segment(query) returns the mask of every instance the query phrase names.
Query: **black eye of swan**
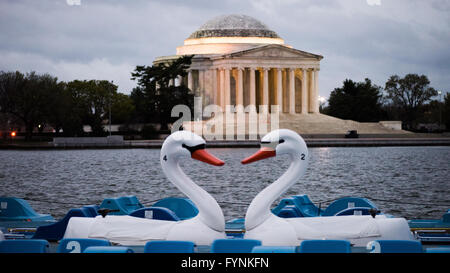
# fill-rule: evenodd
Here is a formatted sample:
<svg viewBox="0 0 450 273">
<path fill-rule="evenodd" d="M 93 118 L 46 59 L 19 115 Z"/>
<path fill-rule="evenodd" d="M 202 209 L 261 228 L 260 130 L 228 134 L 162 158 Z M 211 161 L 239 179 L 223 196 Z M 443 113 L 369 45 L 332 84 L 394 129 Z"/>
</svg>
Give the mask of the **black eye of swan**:
<svg viewBox="0 0 450 273">
<path fill-rule="evenodd" d="M 280 139 L 279 138 L 278 143 L 276 141 L 270 142 L 272 141 L 261 141 L 261 144 L 280 144 L 285 142 L 284 139 Z"/>
<path fill-rule="evenodd" d="M 284 139 L 280 139 L 277 141 L 272 141 L 274 142 L 268 141 L 261 141 L 261 147 L 267 147 L 275 149 L 275 148 L 277 145 L 285 142 Z"/>
<path fill-rule="evenodd" d="M 207 144 L 201 144 L 194 146 L 187 146 L 186 144 L 182 144 L 182 147 L 185 148 L 190 151 L 191 154 L 196 151 L 201 149 L 205 149 L 206 145 Z"/>
</svg>

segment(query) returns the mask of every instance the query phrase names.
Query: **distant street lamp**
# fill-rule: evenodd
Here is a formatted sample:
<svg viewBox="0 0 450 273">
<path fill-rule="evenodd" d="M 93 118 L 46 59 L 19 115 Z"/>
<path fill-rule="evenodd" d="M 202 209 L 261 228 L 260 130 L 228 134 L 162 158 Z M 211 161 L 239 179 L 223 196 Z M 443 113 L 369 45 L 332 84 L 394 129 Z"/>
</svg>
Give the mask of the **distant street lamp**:
<svg viewBox="0 0 450 273">
<path fill-rule="evenodd" d="M 324 105 L 326 101 L 326 98 L 321 96 L 318 96 L 319 106 L 320 110 L 322 110 Z"/>
</svg>

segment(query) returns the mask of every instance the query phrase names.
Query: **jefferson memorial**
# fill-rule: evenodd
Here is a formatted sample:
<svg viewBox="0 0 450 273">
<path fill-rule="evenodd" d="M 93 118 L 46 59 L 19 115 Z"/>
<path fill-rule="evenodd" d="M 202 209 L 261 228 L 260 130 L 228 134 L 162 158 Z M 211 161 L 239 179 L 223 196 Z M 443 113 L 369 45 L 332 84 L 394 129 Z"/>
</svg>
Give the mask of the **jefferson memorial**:
<svg viewBox="0 0 450 273">
<path fill-rule="evenodd" d="M 211 104 L 220 105 L 224 110 L 226 105 L 241 106 L 255 105 L 257 109 L 261 105 L 278 105 L 281 113 L 319 113 L 318 97 L 319 91 L 318 78 L 322 56 L 292 48 L 275 32 L 259 21 L 249 16 L 243 15 L 227 15 L 215 17 L 207 22 L 194 32 L 184 41 L 184 45 L 177 47 L 175 56 L 158 57 L 153 63 L 166 62 L 181 55 L 194 55 L 187 79 L 180 79 L 194 92 L 197 97 L 202 97 L 203 106 Z"/>
<path fill-rule="evenodd" d="M 235 107 L 237 113 L 244 107 L 246 113 L 254 113 L 259 110 L 258 117 L 265 117 L 261 113 L 261 108 L 265 113 L 276 112 L 277 120 L 273 121 L 266 119 L 266 125 L 272 122 L 282 128 L 290 129 L 302 134 L 345 134 L 349 130 L 356 130 L 360 133 L 367 134 L 381 134 L 404 133 L 397 125 L 393 126 L 388 123 L 364 123 L 348 120 L 344 120 L 319 113 L 319 80 L 320 62 L 324 56 L 296 49 L 289 45 L 274 31 L 261 22 L 249 16 L 243 15 L 222 15 L 208 21 L 184 40 L 184 44 L 176 48 L 176 55 L 159 57 L 154 60 L 153 64 L 167 63 L 183 55 L 194 55 L 187 77 L 174 79 L 173 84 L 177 85 L 182 84 L 187 86 L 195 95 L 196 104 L 204 107 L 210 105 L 218 105 L 220 112 L 229 113 L 227 106 Z M 235 123 L 243 121 L 248 123 L 249 114 L 243 117 L 236 116 L 225 120 Z M 205 123 L 222 118 L 220 114 Z M 224 123 L 227 132 L 230 127 Z M 274 112 L 273 106 L 278 107 Z"/>
</svg>

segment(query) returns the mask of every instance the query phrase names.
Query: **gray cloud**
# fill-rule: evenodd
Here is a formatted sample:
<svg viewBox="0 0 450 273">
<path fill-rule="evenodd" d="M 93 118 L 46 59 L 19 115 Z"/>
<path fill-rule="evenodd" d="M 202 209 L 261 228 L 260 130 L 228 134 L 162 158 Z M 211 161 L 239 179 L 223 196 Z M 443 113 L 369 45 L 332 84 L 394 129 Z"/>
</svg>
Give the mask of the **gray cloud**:
<svg viewBox="0 0 450 273">
<path fill-rule="evenodd" d="M 136 65 L 149 65 L 155 57 L 174 54 L 177 46 L 206 21 L 218 15 L 235 13 L 253 16 L 266 24 L 295 48 L 323 55 L 320 77 L 320 95 L 326 96 L 346 78 L 361 80 L 367 77 L 382 86 L 390 75 L 412 73 L 427 74 L 434 87 L 446 91 L 450 90 L 450 51 L 447 47 L 450 43 L 450 2 L 445 0 L 424 1 L 416 0 L 381 0 L 381 5 L 369 6 L 365 0 L 260 0 L 238 1 L 234 0 L 214 1 L 201 0 L 187 1 L 118 1 L 80 0 L 81 6 L 69 6 L 65 0 L 30 1 L 0 1 L 0 70 L 12 70 L 48 72 L 64 80 L 97 78 L 111 80 L 118 84 L 121 92 L 129 93 L 136 83 L 129 80 L 131 72 Z"/>
</svg>

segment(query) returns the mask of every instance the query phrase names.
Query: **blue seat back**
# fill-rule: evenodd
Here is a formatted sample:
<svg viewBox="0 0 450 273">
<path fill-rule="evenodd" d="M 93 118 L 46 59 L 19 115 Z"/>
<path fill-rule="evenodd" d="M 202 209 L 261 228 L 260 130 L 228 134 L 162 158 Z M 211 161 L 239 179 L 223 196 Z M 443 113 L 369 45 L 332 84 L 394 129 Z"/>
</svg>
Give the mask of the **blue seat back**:
<svg viewBox="0 0 450 273">
<path fill-rule="evenodd" d="M 131 216 L 142 218 L 153 219 L 161 220 L 174 221 L 179 221 L 180 219 L 175 213 L 168 209 L 163 207 L 146 207 L 148 208 L 143 208 L 136 210 L 129 214 Z"/>
<path fill-rule="evenodd" d="M 298 252 L 298 247 L 294 246 L 256 246 L 252 248 L 252 253 L 294 253 Z"/>
<path fill-rule="evenodd" d="M 188 241 L 150 241 L 145 244 L 144 249 L 144 253 L 194 253 L 194 249 L 195 245 L 194 242 Z"/>
<path fill-rule="evenodd" d="M 159 201 L 152 205 L 152 207 L 163 207 L 168 209 L 172 211 L 182 220 L 184 220 L 195 217 L 198 213 L 198 209 L 192 201 L 187 198 L 169 197 L 170 198 L 165 198 Z"/>
<path fill-rule="evenodd" d="M 420 241 L 404 240 L 377 240 L 367 243 L 367 249 L 371 253 L 422 253 L 423 249 Z"/>
<path fill-rule="evenodd" d="M 377 208 L 375 204 L 374 204 L 369 200 L 365 198 L 355 197 L 346 197 L 337 200 L 331 203 L 324 211 L 321 215 L 324 216 L 333 216 L 344 210 L 349 208 L 360 207 L 373 208 Z"/>
<path fill-rule="evenodd" d="M 431 248 L 427 248 L 425 252 L 428 253 L 450 253 L 450 247 L 435 247 Z"/>
<path fill-rule="evenodd" d="M 23 199 L 14 197 L 0 197 L 0 221 L 25 221 L 23 220 L 32 221 L 37 221 L 54 220 L 53 217 L 47 214 L 38 214 L 28 203 L 28 202 Z"/>
<path fill-rule="evenodd" d="M 83 253 L 134 253 L 134 252 L 131 248 L 127 247 L 117 246 L 90 246 L 85 249 Z"/>
<path fill-rule="evenodd" d="M 307 195 L 296 195 L 291 197 L 282 199 L 278 205 L 273 209 L 272 208 L 272 213 L 280 217 L 286 218 L 295 217 L 312 217 L 319 216 L 323 211 L 316 206 L 309 198 Z M 294 207 L 296 209 L 290 209 L 290 207 Z"/>
<path fill-rule="evenodd" d="M 349 241 L 345 240 L 306 240 L 301 242 L 299 249 L 299 253 L 351 253 L 351 246 Z"/>
<path fill-rule="evenodd" d="M 87 210 L 89 215 L 89 217 L 95 217 L 99 215 L 98 212 L 98 211 L 100 207 L 97 205 L 90 205 L 82 207 Z"/>
<path fill-rule="evenodd" d="M 277 215 L 278 216 L 282 218 L 288 218 L 301 217 L 301 215 L 296 207 L 292 206 L 287 206 L 283 208 L 282 208 Z"/>
<path fill-rule="evenodd" d="M 115 210 L 119 210 L 116 212 L 111 212 L 107 215 L 127 215 L 134 211 L 138 209 L 143 208 L 143 206 L 138 200 L 136 196 L 122 196 L 124 197 L 112 198 L 108 198 L 104 199 L 100 205 L 100 208 L 104 209 Z"/>
<path fill-rule="evenodd" d="M 260 246 L 261 245 L 261 241 L 259 240 L 247 239 L 218 239 L 214 240 L 211 246 L 211 253 L 251 253 L 253 248 L 256 246 Z"/>
<path fill-rule="evenodd" d="M 67 227 L 69 221 L 71 217 L 92 217 L 90 211 L 86 208 L 75 208 L 69 210 L 67 214 L 59 221 L 55 223 L 49 225 L 43 226 L 39 226 L 33 236 L 33 239 L 44 239 L 50 241 L 55 241 L 59 240 L 63 237 Z"/>
<path fill-rule="evenodd" d="M 280 212 L 287 206 L 295 206 L 294 201 L 292 197 L 287 197 L 289 198 L 284 198 L 280 200 L 279 204 L 271 210 L 273 214 L 279 216 Z"/>
<path fill-rule="evenodd" d="M 0 241 L 0 253 L 48 253 L 49 251 L 49 245 L 48 241 L 44 240 L 22 239 L 18 240 L 4 240 Z"/>
<path fill-rule="evenodd" d="M 79 238 L 63 238 L 59 243 L 57 251 L 59 253 L 83 253 L 86 248 L 92 246 L 109 246 L 111 245 L 109 241 L 104 239 Z"/>
<path fill-rule="evenodd" d="M 294 203 L 301 213 L 303 217 L 314 217 L 319 216 L 322 212 L 323 214 L 323 210 L 318 208 L 310 199 L 307 195 L 294 195 L 293 198 Z"/>
</svg>

